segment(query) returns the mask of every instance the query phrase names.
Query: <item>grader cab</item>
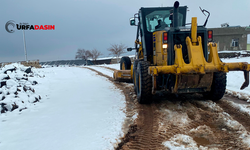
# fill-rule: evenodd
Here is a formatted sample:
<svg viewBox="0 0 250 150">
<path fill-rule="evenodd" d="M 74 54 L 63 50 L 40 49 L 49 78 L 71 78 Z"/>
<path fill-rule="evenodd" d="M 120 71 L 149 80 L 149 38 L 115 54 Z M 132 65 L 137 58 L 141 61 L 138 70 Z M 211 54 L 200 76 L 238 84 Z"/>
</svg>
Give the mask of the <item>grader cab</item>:
<svg viewBox="0 0 250 150">
<path fill-rule="evenodd" d="M 126 49 L 129 51 L 136 50 L 136 56 L 132 66 L 129 57 L 122 57 L 120 63 L 120 70 L 116 70 L 114 73 L 114 79 L 118 81 L 132 80 L 134 84 L 134 88 L 137 95 L 138 102 L 142 104 L 152 102 L 152 94 L 154 94 L 158 91 L 166 91 L 172 93 L 201 93 L 208 98 L 215 101 L 220 100 L 224 95 L 226 88 L 226 73 L 230 71 L 243 71 L 245 80 L 241 88 L 242 89 L 246 88 L 249 83 L 249 76 L 250 64 L 244 62 L 234 63 L 223 63 L 218 56 L 217 44 L 213 42 L 213 33 L 211 30 L 207 30 L 206 26 L 210 13 L 203 9 L 202 12 L 209 14 L 204 24 L 205 25 L 197 26 L 197 18 L 193 17 L 191 21 L 191 25 L 186 23 L 186 18 L 187 6 L 179 7 L 179 3 L 177 0 L 172 7 L 142 8 L 130 20 L 130 25 L 137 26 L 137 31 L 135 43 L 135 47 Z"/>
</svg>

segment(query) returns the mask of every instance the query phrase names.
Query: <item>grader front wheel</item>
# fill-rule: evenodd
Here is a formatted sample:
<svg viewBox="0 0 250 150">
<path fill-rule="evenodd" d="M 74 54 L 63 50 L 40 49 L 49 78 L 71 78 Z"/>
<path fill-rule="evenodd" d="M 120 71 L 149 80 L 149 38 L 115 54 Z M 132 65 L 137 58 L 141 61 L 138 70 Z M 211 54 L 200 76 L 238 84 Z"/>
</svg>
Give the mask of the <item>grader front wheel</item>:
<svg viewBox="0 0 250 150">
<path fill-rule="evenodd" d="M 222 72 L 215 72 L 213 76 L 213 80 L 211 88 L 211 91 L 207 93 L 203 93 L 204 97 L 208 98 L 214 101 L 218 101 L 222 98 L 224 94 L 226 89 L 226 85 L 227 79 L 226 73 Z"/>
<path fill-rule="evenodd" d="M 137 98 L 139 103 L 142 104 L 150 103 L 152 98 L 152 78 L 148 73 L 148 68 L 150 63 L 148 62 L 142 61 L 138 63 L 137 70 L 138 75 L 136 77 L 136 86 Z"/>
</svg>

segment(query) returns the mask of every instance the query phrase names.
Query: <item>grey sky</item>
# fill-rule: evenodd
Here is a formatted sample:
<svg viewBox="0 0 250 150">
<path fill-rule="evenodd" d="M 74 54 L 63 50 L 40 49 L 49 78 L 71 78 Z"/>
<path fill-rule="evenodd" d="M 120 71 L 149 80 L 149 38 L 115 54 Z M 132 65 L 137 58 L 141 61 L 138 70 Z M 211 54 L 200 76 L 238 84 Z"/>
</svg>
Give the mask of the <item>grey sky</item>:
<svg viewBox="0 0 250 150">
<path fill-rule="evenodd" d="M 140 7 L 172 6 L 175 0 L 88 0 L 44 0 L 40 1 L 34 0 L 0 0 L 0 13 L 1 17 L 0 24 L 0 62 L 16 61 L 20 61 L 24 60 L 24 53 L 22 31 L 16 31 L 13 33 L 6 32 L 5 27 L 6 22 L 13 19 L 16 23 L 25 22 L 31 25 L 55 25 L 55 30 L 47 31 L 25 31 L 28 56 L 29 61 L 38 59 L 42 61 L 68 59 L 73 59 L 78 48 L 92 49 L 95 48 L 100 51 L 106 56 L 108 55 L 107 49 L 111 44 L 118 43 L 123 43 L 130 47 L 134 46 L 136 27 L 129 26 L 129 18 L 133 16 L 138 11 Z M 206 27 L 220 27 L 220 24 L 228 22 L 232 27 L 237 25 L 246 26 L 250 26 L 250 0 L 180 0 L 180 5 L 185 5 L 189 7 L 188 10 L 187 22 L 191 22 L 191 17 L 198 17 L 198 24 L 203 24 L 206 18 L 200 11 L 199 6 L 210 11 L 211 15 Z"/>
</svg>

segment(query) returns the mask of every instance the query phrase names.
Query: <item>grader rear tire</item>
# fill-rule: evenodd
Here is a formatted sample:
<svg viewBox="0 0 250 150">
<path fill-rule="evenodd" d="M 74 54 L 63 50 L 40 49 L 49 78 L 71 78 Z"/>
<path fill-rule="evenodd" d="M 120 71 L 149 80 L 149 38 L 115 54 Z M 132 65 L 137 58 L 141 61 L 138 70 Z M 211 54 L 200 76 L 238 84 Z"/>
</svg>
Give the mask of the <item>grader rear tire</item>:
<svg viewBox="0 0 250 150">
<path fill-rule="evenodd" d="M 222 72 L 215 72 L 213 76 L 213 80 L 211 88 L 211 91 L 207 93 L 204 93 L 204 96 L 216 102 L 217 101 L 218 101 L 222 98 L 224 94 L 226 89 L 226 85 L 227 79 L 226 73 Z"/>
<path fill-rule="evenodd" d="M 120 63 L 120 70 L 130 70 L 131 68 L 131 61 L 129 57 L 125 56 L 121 58 Z"/>
<path fill-rule="evenodd" d="M 136 85 L 137 99 L 140 104 L 144 104 L 149 103 L 152 101 L 152 79 L 151 75 L 148 74 L 148 68 L 150 63 L 149 62 L 141 61 L 138 64 L 137 68 L 137 72 L 138 74 L 136 80 Z"/>
</svg>

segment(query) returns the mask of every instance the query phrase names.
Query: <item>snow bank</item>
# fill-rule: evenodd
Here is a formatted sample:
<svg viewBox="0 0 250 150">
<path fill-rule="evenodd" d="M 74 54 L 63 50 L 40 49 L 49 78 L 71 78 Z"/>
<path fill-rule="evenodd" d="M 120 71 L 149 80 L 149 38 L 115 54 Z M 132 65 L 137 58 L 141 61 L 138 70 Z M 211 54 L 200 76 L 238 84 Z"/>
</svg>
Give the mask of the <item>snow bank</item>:
<svg viewBox="0 0 250 150">
<path fill-rule="evenodd" d="M 34 68 L 26 67 L 22 65 L 17 63 L 12 63 L 14 64 L 7 65 L 0 69 L 0 75 L 1 86 L 0 91 L 0 109 L 1 113 L 5 113 L 8 111 L 12 111 L 17 110 L 21 111 L 28 108 L 29 107 L 35 103 L 40 101 L 41 100 L 41 96 L 35 93 L 35 87 L 38 83 L 35 78 L 41 78 L 42 76 L 38 74 L 37 70 Z"/>
<path fill-rule="evenodd" d="M 248 102 L 250 102 L 250 93 L 246 93 L 238 92 L 232 90 L 226 89 L 226 94 L 228 94 L 238 98 L 239 99 L 244 100 Z"/>
</svg>

